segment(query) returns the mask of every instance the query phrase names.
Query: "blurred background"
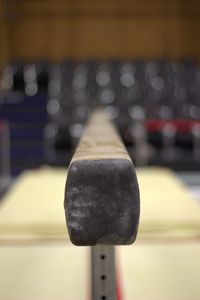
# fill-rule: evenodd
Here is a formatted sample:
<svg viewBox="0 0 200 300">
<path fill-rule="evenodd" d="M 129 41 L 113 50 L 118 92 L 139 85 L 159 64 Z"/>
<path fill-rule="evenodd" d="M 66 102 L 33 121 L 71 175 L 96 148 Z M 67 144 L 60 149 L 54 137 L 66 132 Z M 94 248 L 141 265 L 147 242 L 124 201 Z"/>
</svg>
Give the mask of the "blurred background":
<svg viewBox="0 0 200 300">
<path fill-rule="evenodd" d="M 10 168 L 9 172 L 14 176 L 27 168 L 37 167 L 41 164 L 66 165 L 80 136 L 89 112 L 98 105 L 104 105 L 117 125 L 124 141 L 132 157 L 137 165 L 166 165 L 178 170 L 200 170 L 200 68 L 199 64 L 200 54 L 200 41 L 198 37 L 200 26 L 200 5 L 195 1 L 176 0 L 167 2 L 162 0 L 120 1 L 109 0 L 103 1 L 25 0 L 1 0 L 0 19 L 0 44 L 1 94 L 0 98 L 1 142 L 6 147 L 10 147 L 9 156 L 4 149 L 3 170 Z M 4 140 L 9 133 L 9 142 Z"/>
<path fill-rule="evenodd" d="M 136 166 L 140 186 L 142 212 L 137 242 L 131 247 L 121 247 L 118 251 L 119 272 L 122 289 L 127 299 L 173 299 L 178 300 L 199 299 L 200 255 L 200 212 L 199 208 L 200 186 L 200 2 L 193 0 L 92 0 L 0 0 L 0 195 L 5 194 L 0 200 L 0 263 L 3 271 L 0 276 L 0 290 L 5 300 L 32 299 L 64 299 L 88 299 L 89 265 L 88 248 L 73 247 L 68 241 L 63 205 L 63 194 L 68 164 L 90 113 L 95 107 L 103 106 L 115 123 L 124 142 Z M 180 177 L 186 183 L 189 189 L 181 182 Z M 101 299 L 107 299 L 104 294 Z"/>
</svg>

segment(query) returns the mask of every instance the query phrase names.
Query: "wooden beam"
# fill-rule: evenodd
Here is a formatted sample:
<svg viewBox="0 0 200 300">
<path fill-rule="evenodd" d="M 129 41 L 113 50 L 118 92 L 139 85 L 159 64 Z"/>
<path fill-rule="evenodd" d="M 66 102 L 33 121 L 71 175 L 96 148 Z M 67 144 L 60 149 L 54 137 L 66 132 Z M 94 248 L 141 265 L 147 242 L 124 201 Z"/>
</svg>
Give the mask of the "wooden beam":
<svg viewBox="0 0 200 300">
<path fill-rule="evenodd" d="M 133 243 L 136 237 L 137 233 L 139 218 L 139 192 L 137 180 L 133 164 L 116 130 L 109 120 L 107 115 L 101 109 L 93 113 L 88 123 L 75 153 L 70 164 L 67 178 L 64 203 L 67 223 L 70 239 L 74 244 L 79 245 L 112 244 L 116 245 Z"/>
</svg>

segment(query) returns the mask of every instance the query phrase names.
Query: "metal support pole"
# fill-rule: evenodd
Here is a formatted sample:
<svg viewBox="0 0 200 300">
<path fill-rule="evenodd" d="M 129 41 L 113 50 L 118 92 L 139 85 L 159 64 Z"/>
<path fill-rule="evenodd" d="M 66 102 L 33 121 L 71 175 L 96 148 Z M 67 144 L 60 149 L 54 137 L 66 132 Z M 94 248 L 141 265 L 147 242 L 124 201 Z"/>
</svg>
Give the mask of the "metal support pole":
<svg viewBox="0 0 200 300">
<path fill-rule="evenodd" d="M 114 246 L 99 245 L 91 247 L 91 284 L 92 300 L 116 300 L 116 283 L 115 260 L 115 250 Z"/>
</svg>

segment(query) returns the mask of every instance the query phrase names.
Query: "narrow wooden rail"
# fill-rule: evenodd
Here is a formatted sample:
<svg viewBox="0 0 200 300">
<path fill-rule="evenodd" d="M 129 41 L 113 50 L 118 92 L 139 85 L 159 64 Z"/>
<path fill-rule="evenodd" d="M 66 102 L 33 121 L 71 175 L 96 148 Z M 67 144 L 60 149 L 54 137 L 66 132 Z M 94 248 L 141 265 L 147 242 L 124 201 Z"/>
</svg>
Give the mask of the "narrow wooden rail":
<svg viewBox="0 0 200 300">
<path fill-rule="evenodd" d="M 103 110 L 96 110 L 92 114 L 70 164 L 67 178 L 64 203 L 67 225 L 71 241 L 76 245 L 94 245 L 98 244 L 113 245 L 131 244 L 135 240 L 137 233 L 139 218 L 140 207 L 139 200 L 139 190 L 136 176 L 133 164 L 115 128 Z"/>
</svg>

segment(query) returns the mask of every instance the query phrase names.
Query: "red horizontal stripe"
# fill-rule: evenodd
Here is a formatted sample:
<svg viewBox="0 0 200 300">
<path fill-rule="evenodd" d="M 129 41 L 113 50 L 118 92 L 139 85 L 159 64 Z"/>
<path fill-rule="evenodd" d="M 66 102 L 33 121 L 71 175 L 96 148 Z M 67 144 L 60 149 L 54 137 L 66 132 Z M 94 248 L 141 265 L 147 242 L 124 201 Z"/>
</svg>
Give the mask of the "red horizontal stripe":
<svg viewBox="0 0 200 300">
<path fill-rule="evenodd" d="M 165 120 L 159 120 L 153 119 L 145 121 L 145 125 L 149 132 L 157 132 L 162 131 L 163 127 L 167 124 L 170 124 L 174 126 L 177 131 L 182 132 L 190 132 L 193 126 L 197 124 L 200 124 L 200 120 L 189 120 L 183 119 Z"/>
</svg>

